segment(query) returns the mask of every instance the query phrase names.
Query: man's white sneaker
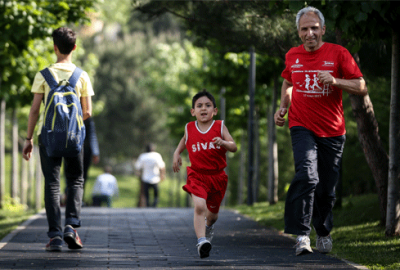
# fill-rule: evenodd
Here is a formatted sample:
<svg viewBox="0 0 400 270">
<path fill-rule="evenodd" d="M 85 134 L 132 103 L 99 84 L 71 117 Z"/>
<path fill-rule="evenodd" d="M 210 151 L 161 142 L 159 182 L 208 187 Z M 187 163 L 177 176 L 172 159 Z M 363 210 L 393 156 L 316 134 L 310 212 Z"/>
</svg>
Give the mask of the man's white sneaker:
<svg viewBox="0 0 400 270">
<path fill-rule="evenodd" d="M 330 235 L 324 237 L 318 236 L 317 235 L 316 247 L 320 253 L 324 253 L 325 254 L 331 252 L 333 244 L 332 243 L 333 241 Z"/>
<path fill-rule="evenodd" d="M 198 253 L 200 257 L 200 258 L 204 258 L 209 257 L 210 250 L 212 249 L 212 246 L 210 242 L 211 241 L 205 240 L 197 244 Z"/>
<path fill-rule="evenodd" d="M 207 240 L 211 242 L 213 238 L 214 234 L 214 225 L 213 225 L 210 227 L 206 226 L 206 232 L 205 236 Z"/>
<path fill-rule="evenodd" d="M 298 241 L 294 247 L 296 248 L 296 256 L 304 254 L 312 253 L 313 252 L 310 245 L 310 240 L 308 236 L 298 236 L 296 240 Z"/>
</svg>

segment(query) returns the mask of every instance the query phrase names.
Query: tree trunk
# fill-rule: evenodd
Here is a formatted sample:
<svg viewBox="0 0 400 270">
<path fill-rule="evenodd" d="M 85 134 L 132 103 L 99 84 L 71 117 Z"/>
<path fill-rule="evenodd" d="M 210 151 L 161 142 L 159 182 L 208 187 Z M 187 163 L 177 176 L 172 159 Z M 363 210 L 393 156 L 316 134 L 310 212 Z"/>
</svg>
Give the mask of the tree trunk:
<svg viewBox="0 0 400 270">
<path fill-rule="evenodd" d="M 257 202 L 258 200 L 259 187 L 260 161 L 260 147 L 259 126 L 259 113 L 257 108 L 255 115 L 254 132 L 255 147 L 254 164 L 253 193 L 253 202 Z"/>
<path fill-rule="evenodd" d="M 244 131 L 242 131 L 240 147 L 240 159 L 239 170 L 238 189 L 237 193 L 238 197 L 238 202 L 237 202 L 240 206 L 243 202 L 243 190 L 244 182 L 245 162 L 245 150 L 244 152 L 245 146 L 245 138 Z"/>
<path fill-rule="evenodd" d="M 380 202 L 381 224 L 384 225 L 386 220 L 387 194 L 388 180 L 388 156 L 382 144 L 378 131 L 378 124 L 374 112 L 372 103 L 370 99 L 369 95 L 363 96 L 350 95 L 349 94 L 353 113 L 356 119 L 360 143 L 365 155 L 368 164 L 370 168 L 375 181 Z"/>
<path fill-rule="evenodd" d="M 6 103 L 4 98 L 3 97 L 0 101 L 0 209 L 4 208 L 3 207 L 3 203 L 5 192 L 5 121 L 6 107 Z M 0 78 L 0 88 L 1 86 L 1 76 Z"/>
<path fill-rule="evenodd" d="M 392 65 L 391 69 L 392 73 L 391 78 L 391 93 L 390 116 L 389 143 L 389 147 L 388 194 L 386 226 L 386 235 L 391 236 L 400 235 L 400 185 L 399 181 L 400 169 L 399 163 L 400 159 L 400 147 L 399 143 L 400 137 L 400 97 L 399 88 L 400 84 L 399 69 L 400 30 L 393 30 L 392 37 Z"/>
<path fill-rule="evenodd" d="M 18 156 L 19 152 L 18 145 L 18 129 L 17 108 L 14 108 L 12 112 L 12 168 L 11 189 L 11 197 L 16 200 L 19 196 L 18 192 L 19 178 L 19 161 Z"/>
<path fill-rule="evenodd" d="M 35 156 L 34 154 L 28 163 L 28 179 L 27 198 L 27 204 L 30 209 L 32 209 L 34 208 L 33 199 L 32 201 L 33 195 L 34 186 L 35 178 L 35 162 L 40 162 L 38 161 L 37 161 Z"/>
<path fill-rule="evenodd" d="M 21 204 L 26 205 L 27 205 L 27 199 L 28 181 L 28 162 L 21 158 L 21 172 L 20 191 L 20 200 Z"/>
<path fill-rule="evenodd" d="M 276 127 L 274 121 L 274 114 L 276 110 L 277 106 L 278 86 L 278 78 L 276 74 L 274 74 L 274 81 L 273 98 L 268 115 L 268 148 L 269 154 L 268 163 L 268 201 L 270 205 L 276 204 L 278 201 L 278 157 L 276 137 Z"/>
<path fill-rule="evenodd" d="M 38 212 L 42 207 L 42 190 L 43 192 L 42 183 L 42 173 L 40 159 L 39 149 L 38 147 L 34 147 L 34 152 L 36 164 L 35 177 L 36 182 L 35 195 L 35 208 Z"/>
<path fill-rule="evenodd" d="M 137 207 L 145 207 L 147 206 L 146 202 L 147 204 L 146 198 L 144 192 L 144 184 L 142 180 L 140 178 L 140 190 L 138 196 L 138 202 Z"/>
<path fill-rule="evenodd" d="M 357 123 L 357 125 L 359 140 L 368 164 L 374 178 L 380 203 L 380 209 L 381 217 L 380 222 L 383 227 L 386 221 L 387 199 L 388 175 L 388 169 L 389 163 L 388 156 L 382 144 L 378 131 L 378 123 L 375 116 L 372 103 L 370 99 L 369 95 L 363 96 L 353 95 L 349 94 L 352 110 Z M 341 38 L 341 33 L 338 29 L 336 32 L 336 38 L 339 45 L 344 45 L 344 42 Z M 353 56 L 359 67 L 360 65 L 360 61 L 357 54 Z"/>
</svg>

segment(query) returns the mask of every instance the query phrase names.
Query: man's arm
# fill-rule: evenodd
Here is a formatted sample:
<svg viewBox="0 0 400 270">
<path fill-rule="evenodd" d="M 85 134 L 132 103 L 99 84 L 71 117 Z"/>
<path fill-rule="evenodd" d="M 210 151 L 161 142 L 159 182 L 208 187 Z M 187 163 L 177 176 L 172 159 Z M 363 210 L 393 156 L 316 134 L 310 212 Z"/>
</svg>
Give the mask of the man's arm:
<svg viewBox="0 0 400 270">
<path fill-rule="evenodd" d="M 83 120 L 85 120 L 92 116 L 92 107 L 91 96 L 85 96 L 87 97 L 82 97 L 80 98 L 82 109 L 83 116 Z"/>
<path fill-rule="evenodd" d="M 341 79 L 333 77 L 329 72 L 318 72 L 318 77 L 321 83 L 325 85 L 331 85 L 337 87 L 350 94 L 359 95 L 363 95 L 361 96 L 367 95 L 368 91 L 365 80 L 362 77 L 354 79 Z"/>
<path fill-rule="evenodd" d="M 275 112 L 274 118 L 275 124 L 279 126 L 283 126 L 285 124 L 285 120 L 284 116 L 286 115 L 287 111 L 287 109 L 291 101 L 292 87 L 294 85 L 285 79 L 284 80 L 281 89 L 281 102 L 280 107 L 276 113 Z"/>
</svg>

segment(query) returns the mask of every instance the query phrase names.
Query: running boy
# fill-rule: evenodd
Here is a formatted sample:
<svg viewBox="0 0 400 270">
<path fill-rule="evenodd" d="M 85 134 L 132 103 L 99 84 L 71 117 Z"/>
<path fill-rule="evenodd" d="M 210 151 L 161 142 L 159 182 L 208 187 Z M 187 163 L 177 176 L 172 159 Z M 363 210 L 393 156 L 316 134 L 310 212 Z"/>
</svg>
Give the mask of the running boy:
<svg viewBox="0 0 400 270">
<path fill-rule="evenodd" d="M 213 120 L 213 116 L 217 114 L 216 102 L 213 96 L 204 89 L 193 97 L 192 104 L 191 115 L 196 117 L 196 121 L 187 123 L 185 129 L 185 133 L 174 153 L 173 160 L 173 168 L 174 172 L 178 172 L 182 163 L 180 155 L 186 147 L 188 151 L 191 164 L 187 169 L 187 183 L 182 188 L 191 195 L 194 205 L 194 229 L 198 240 L 197 247 L 200 258 L 207 258 L 212 247 L 211 242 L 214 232 L 214 228 L 213 224 L 217 221 L 220 205 L 227 189 L 228 178 L 224 170 L 226 166 L 226 151 L 237 152 L 237 147 L 227 128 L 221 120 Z"/>
</svg>

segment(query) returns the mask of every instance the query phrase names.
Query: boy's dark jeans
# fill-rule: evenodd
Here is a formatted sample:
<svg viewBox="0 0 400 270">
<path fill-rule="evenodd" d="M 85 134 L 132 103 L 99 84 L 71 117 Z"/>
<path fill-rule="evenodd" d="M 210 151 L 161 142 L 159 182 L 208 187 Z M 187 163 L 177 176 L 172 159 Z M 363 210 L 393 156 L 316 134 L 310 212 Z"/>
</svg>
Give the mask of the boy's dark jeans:
<svg viewBox="0 0 400 270">
<path fill-rule="evenodd" d="M 46 152 L 45 148 L 41 143 L 41 139 L 39 135 L 39 145 L 41 165 L 45 181 L 45 208 L 49 227 L 48 236 L 51 238 L 58 236 L 63 237 L 63 229 L 61 223 L 60 196 L 60 170 L 63 158 L 64 160 L 65 172 L 67 188 L 66 189 L 67 196 L 65 214 L 65 225 L 70 225 L 75 228 L 81 226 L 80 216 L 83 192 L 83 151 L 76 157 L 49 157 Z"/>
<path fill-rule="evenodd" d="M 288 191 L 285 207 L 285 233 L 300 235 L 309 235 L 311 231 L 311 221 L 316 231 L 319 236 L 328 236 L 333 226 L 333 218 L 332 209 L 336 200 L 335 191 L 335 187 L 339 178 L 340 167 L 345 139 L 345 135 L 334 137 L 318 137 L 306 128 L 297 126 L 290 129 L 295 166 L 295 176 Z"/>
</svg>

